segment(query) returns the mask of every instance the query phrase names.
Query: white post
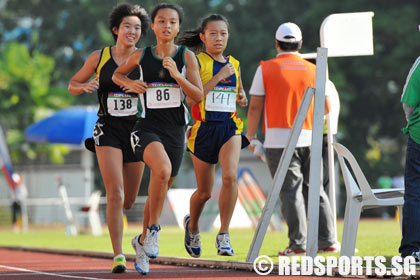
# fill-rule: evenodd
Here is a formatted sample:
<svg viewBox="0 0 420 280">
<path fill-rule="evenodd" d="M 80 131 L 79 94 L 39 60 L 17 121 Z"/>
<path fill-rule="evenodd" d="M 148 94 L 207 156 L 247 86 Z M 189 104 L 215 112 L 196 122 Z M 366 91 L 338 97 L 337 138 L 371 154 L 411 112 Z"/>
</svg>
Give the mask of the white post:
<svg viewBox="0 0 420 280">
<path fill-rule="evenodd" d="M 84 171 L 85 196 L 84 194 L 86 201 L 87 202 L 92 192 L 92 187 L 93 181 L 92 170 L 93 164 L 92 153 L 86 149 L 83 149 L 81 153 L 81 166 L 83 167 Z"/>
<path fill-rule="evenodd" d="M 336 242 L 337 240 L 337 227 L 336 194 L 336 184 L 335 171 L 334 152 L 332 144 L 333 142 L 333 137 L 331 129 L 330 119 L 330 115 L 328 113 L 327 118 L 327 124 L 328 132 L 327 136 L 328 142 L 328 162 L 329 184 L 329 199 L 332 210 L 333 219 L 334 227 L 334 238 Z M 326 172 L 326 170 L 323 171 Z"/>
<path fill-rule="evenodd" d="M 309 185 L 308 206 L 308 217 L 307 240 L 307 256 L 315 257 L 318 250 L 318 233 L 319 211 L 319 202 L 321 182 L 322 147 L 323 120 L 325 104 L 325 87 L 326 83 L 327 55 L 327 48 L 318 48 L 317 51 L 315 89 L 315 94 L 312 138 Z"/>
<path fill-rule="evenodd" d="M 71 209 L 70 203 L 65 185 L 61 182 L 61 178 L 60 180 L 58 189 L 60 196 L 61 196 L 65 213 L 67 219 L 67 223 L 66 232 L 68 235 L 73 236 L 78 235 L 78 233 L 74 216 Z"/>
<path fill-rule="evenodd" d="M 27 232 L 28 230 L 28 214 L 27 201 L 27 197 L 23 198 L 21 202 L 22 220 L 22 230 L 23 232 Z"/>
</svg>

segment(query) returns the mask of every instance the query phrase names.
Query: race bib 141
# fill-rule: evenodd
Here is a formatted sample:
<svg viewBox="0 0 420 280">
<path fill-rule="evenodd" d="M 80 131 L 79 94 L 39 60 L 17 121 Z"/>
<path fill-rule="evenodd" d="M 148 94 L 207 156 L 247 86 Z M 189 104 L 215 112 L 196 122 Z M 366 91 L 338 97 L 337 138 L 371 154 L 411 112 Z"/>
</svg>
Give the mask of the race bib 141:
<svg viewBox="0 0 420 280">
<path fill-rule="evenodd" d="M 216 86 L 206 95 L 206 102 L 205 107 L 206 111 L 230 112 L 236 112 L 236 87 L 226 86 Z"/>
</svg>

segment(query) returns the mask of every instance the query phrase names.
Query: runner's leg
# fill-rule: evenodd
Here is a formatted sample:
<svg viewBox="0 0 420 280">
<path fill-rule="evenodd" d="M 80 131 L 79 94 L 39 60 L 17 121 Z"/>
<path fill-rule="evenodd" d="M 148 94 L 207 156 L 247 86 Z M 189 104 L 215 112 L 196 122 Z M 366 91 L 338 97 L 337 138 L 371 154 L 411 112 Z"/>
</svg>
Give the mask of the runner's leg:
<svg viewBox="0 0 420 280">
<path fill-rule="evenodd" d="M 196 177 L 197 185 L 197 189 L 192 195 L 190 199 L 190 213 L 189 230 L 193 233 L 199 233 L 199 228 L 198 223 L 199 219 L 204 207 L 207 200 L 210 199 L 214 183 L 215 164 L 211 164 L 203 161 L 199 159 L 191 153 L 190 153 L 193 163 Z"/>
<path fill-rule="evenodd" d="M 142 162 L 130 162 L 128 163 L 124 163 L 123 168 L 124 193 L 124 209 L 129 209 L 133 206 L 138 195 L 139 190 L 141 181 L 143 174 L 145 164 Z"/>
<path fill-rule="evenodd" d="M 144 161 L 149 167 L 151 171 L 150 181 L 148 190 L 149 196 L 148 200 L 149 214 L 149 218 L 148 225 L 159 225 L 159 220 L 168 189 L 168 185 L 172 168 L 169 158 L 162 144 L 162 143 L 156 141 L 149 144 L 145 149 L 143 156 Z"/>
<path fill-rule="evenodd" d="M 229 226 L 233 213 L 236 203 L 238 195 L 237 182 L 237 172 L 240 154 L 241 146 L 241 135 L 235 135 L 228 140 L 222 147 L 219 153 L 219 160 L 222 170 L 222 188 L 220 193 L 219 202 L 219 208 L 221 221 L 221 225 L 219 233 L 225 233 L 229 232 Z"/>
<path fill-rule="evenodd" d="M 96 146 L 96 153 L 100 170 L 106 190 L 107 205 L 106 212 L 106 218 L 109 232 L 114 253 L 115 256 L 122 254 L 123 219 L 123 212 L 122 212 L 124 196 L 123 189 L 123 177 L 122 172 L 123 166 L 122 153 L 120 149 L 108 146 Z"/>
</svg>

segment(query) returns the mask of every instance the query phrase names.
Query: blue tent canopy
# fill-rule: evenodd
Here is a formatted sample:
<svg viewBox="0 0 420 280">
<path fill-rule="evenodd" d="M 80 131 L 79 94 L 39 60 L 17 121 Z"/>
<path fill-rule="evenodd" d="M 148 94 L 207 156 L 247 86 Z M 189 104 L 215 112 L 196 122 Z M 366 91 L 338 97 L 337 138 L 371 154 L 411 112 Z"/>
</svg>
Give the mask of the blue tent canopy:
<svg viewBox="0 0 420 280">
<path fill-rule="evenodd" d="M 79 145 L 87 138 L 92 137 L 94 126 L 98 118 L 97 115 L 97 110 L 92 107 L 73 107 L 58 111 L 51 116 L 43 119 L 33 124 L 25 130 L 25 137 L 28 141 L 40 143 L 57 143 Z"/>
</svg>

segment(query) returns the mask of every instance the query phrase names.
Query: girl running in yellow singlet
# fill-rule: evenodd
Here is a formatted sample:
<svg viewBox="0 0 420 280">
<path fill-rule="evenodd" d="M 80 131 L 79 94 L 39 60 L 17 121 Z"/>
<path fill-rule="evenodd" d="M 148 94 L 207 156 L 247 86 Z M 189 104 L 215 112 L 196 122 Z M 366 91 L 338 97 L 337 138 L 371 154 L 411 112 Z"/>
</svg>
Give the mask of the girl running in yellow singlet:
<svg viewBox="0 0 420 280">
<path fill-rule="evenodd" d="M 187 251 L 192 257 L 201 257 L 201 246 L 198 222 L 206 202 L 211 196 L 214 180 L 216 164 L 219 160 L 222 171 L 222 187 L 219 199 L 219 206 L 221 225 L 216 241 L 217 255 L 233 256 L 234 252 L 230 244 L 229 229 L 230 222 L 238 196 L 237 183 L 237 171 L 240 153 L 241 149 L 250 144 L 243 133 L 243 121 L 237 117 L 236 104 L 240 106 L 247 106 L 247 99 L 242 84 L 240 73 L 239 62 L 231 56 L 224 56 L 223 53 L 227 45 L 229 35 L 228 20 L 221 15 L 213 14 L 204 19 L 198 29 L 185 32 L 179 43 L 200 52 L 197 56 L 200 66 L 200 74 L 204 89 L 204 100 L 192 107 L 192 115 L 195 121 L 189 133 L 187 148 L 190 153 L 194 166 L 198 188 L 190 198 L 190 214 L 185 216 L 184 220 L 185 234 L 184 244 Z"/>
</svg>

